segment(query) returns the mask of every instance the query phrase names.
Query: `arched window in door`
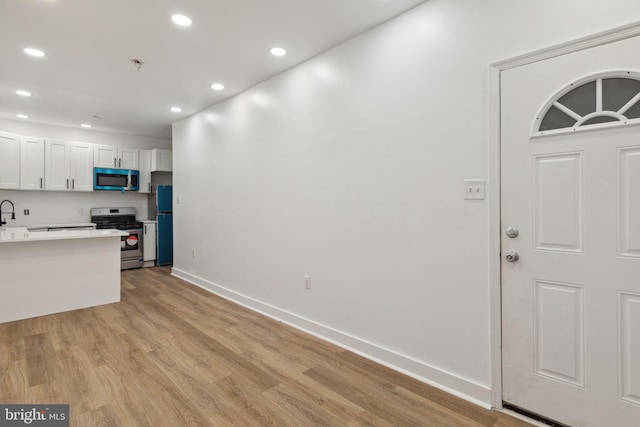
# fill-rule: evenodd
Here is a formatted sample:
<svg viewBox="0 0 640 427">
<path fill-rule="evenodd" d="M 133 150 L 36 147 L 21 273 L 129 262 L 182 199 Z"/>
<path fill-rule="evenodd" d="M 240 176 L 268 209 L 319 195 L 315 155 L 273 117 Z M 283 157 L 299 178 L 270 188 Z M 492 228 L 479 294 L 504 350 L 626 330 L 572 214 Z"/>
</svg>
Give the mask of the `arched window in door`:
<svg viewBox="0 0 640 427">
<path fill-rule="evenodd" d="M 640 123 L 640 73 L 624 72 L 611 72 L 588 77 L 577 82 L 572 83 L 556 94 L 542 108 L 536 118 L 532 131 L 532 136 L 538 136 L 635 123 Z"/>
</svg>

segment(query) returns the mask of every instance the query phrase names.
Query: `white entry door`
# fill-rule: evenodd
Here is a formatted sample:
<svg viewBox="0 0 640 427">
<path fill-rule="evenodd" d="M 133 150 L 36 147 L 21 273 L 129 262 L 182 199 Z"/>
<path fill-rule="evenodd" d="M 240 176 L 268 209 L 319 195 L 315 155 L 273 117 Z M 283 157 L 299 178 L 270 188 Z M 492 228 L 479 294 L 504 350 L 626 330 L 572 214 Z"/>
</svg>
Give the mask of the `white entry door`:
<svg viewBox="0 0 640 427">
<path fill-rule="evenodd" d="M 640 38 L 636 37 L 511 69 L 501 73 L 501 138 L 503 349 L 503 399 L 506 403 L 572 426 L 640 426 L 640 123 Z"/>
</svg>

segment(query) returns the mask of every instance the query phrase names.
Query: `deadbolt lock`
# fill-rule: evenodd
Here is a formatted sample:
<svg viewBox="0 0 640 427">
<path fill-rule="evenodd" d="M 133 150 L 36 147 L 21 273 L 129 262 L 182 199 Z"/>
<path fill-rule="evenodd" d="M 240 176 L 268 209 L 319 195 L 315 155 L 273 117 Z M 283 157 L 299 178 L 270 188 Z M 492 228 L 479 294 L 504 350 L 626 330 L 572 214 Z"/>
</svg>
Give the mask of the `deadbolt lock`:
<svg viewBox="0 0 640 427">
<path fill-rule="evenodd" d="M 506 236 L 513 239 L 514 238 L 515 238 L 518 236 L 519 232 L 516 228 L 512 227 L 508 227 L 505 232 Z"/>
</svg>

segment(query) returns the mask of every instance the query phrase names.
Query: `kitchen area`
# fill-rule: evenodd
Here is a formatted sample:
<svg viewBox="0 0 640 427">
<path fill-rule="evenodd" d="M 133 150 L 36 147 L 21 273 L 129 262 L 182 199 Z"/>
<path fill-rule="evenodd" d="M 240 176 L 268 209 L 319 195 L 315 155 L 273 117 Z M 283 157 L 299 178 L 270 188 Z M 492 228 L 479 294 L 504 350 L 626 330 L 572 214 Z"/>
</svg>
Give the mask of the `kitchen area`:
<svg viewBox="0 0 640 427">
<path fill-rule="evenodd" d="M 28 136 L 0 131 L 0 255 L 3 277 L 0 287 L 3 297 L 0 303 L 0 323 L 120 301 L 120 270 L 173 264 L 172 207 L 172 155 L 169 144 L 162 144 L 163 148 L 131 147 Z"/>
</svg>

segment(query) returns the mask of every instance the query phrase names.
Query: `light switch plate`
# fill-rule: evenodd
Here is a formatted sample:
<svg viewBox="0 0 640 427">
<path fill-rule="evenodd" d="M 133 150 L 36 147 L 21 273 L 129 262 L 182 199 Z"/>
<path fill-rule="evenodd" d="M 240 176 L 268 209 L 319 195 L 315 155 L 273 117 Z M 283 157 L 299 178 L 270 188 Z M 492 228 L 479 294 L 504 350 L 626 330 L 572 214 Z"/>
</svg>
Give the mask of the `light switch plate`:
<svg viewBox="0 0 640 427">
<path fill-rule="evenodd" d="M 469 179 L 464 181 L 464 192 L 465 190 L 464 199 L 467 200 L 485 200 L 485 179 Z"/>
</svg>

